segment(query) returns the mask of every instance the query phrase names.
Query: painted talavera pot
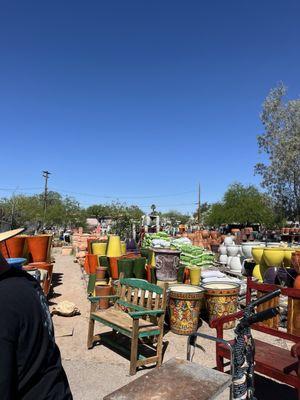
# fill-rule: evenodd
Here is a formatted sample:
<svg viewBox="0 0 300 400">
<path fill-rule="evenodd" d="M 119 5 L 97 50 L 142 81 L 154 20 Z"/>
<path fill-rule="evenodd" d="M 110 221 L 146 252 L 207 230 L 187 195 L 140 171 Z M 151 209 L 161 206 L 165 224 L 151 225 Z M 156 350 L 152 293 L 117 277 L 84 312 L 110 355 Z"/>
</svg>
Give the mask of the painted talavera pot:
<svg viewBox="0 0 300 400">
<path fill-rule="evenodd" d="M 238 296 L 240 289 L 240 284 L 232 282 L 223 282 L 211 282 L 200 285 L 205 289 L 206 304 L 207 308 L 210 322 L 214 319 L 223 316 L 232 314 L 237 311 Z M 223 327 L 225 329 L 230 329 L 235 327 L 235 321 L 231 321 L 224 324 Z"/>
<path fill-rule="evenodd" d="M 157 248 L 152 248 L 155 256 L 155 260 L 156 276 L 158 280 L 167 281 L 172 281 L 177 280 L 177 272 L 179 267 L 180 259 L 180 251 L 167 249 Z"/>
<path fill-rule="evenodd" d="M 177 334 L 184 335 L 189 335 L 197 331 L 199 321 L 199 317 L 202 301 L 204 297 L 204 291 L 202 288 L 184 284 L 182 285 L 175 285 L 170 288 L 169 299 L 170 323 L 170 327 L 172 332 Z"/>
</svg>

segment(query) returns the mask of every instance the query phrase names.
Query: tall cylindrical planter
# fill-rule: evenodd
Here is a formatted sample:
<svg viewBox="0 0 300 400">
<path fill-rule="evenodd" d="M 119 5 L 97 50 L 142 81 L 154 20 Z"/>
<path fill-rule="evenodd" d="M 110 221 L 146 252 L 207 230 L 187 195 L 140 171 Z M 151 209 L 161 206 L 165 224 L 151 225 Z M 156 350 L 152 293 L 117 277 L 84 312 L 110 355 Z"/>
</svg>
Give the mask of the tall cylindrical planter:
<svg viewBox="0 0 300 400">
<path fill-rule="evenodd" d="M 49 235 L 41 235 L 37 236 L 30 236 L 26 237 L 26 241 L 28 246 L 28 252 L 31 256 L 33 262 L 46 262 L 47 260 L 48 247 L 49 243 L 50 237 Z"/>
<path fill-rule="evenodd" d="M 144 257 L 138 257 L 133 260 L 133 272 L 135 277 L 139 279 L 146 279 L 146 258 Z"/>
<path fill-rule="evenodd" d="M 173 281 L 177 280 L 177 273 L 179 266 L 180 260 L 179 255 L 180 257 L 180 251 L 167 249 L 157 248 L 153 248 L 155 256 L 155 260 L 156 274 L 157 279 L 163 281 Z"/>
<path fill-rule="evenodd" d="M 98 257 L 96 255 L 92 254 L 87 254 L 86 257 L 88 261 L 89 273 L 90 274 L 95 274 L 98 267 Z"/>
<path fill-rule="evenodd" d="M 118 275 L 119 273 L 119 276 L 122 271 L 124 275 L 124 278 L 132 278 L 133 276 L 133 259 L 122 259 L 122 258 L 117 261 L 118 267 Z"/>
<path fill-rule="evenodd" d="M 27 236 L 18 236 L 11 238 L 6 241 L 6 244 L 9 255 L 12 258 L 18 258 L 23 256 L 24 252 L 24 248 L 26 237 Z"/>
<path fill-rule="evenodd" d="M 118 263 L 119 257 L 109 257 L 109 269 L 111 278 L 114 280 L 118 279 L 119 275 L 118 270 Z"/>
</svg>

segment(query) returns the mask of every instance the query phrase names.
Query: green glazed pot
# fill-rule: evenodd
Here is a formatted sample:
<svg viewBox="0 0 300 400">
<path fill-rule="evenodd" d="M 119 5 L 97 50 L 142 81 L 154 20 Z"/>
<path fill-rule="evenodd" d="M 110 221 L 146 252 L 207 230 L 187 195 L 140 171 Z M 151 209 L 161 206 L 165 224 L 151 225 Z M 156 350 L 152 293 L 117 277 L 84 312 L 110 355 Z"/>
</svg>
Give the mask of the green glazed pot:
<svg viewBox="0 0 300 400">
<path fill-rule="evenodd" d="M 122 271 L 124 274 L 124 278 L 132 278 L 133 276 L 133 268 L 134 266 L 133 259 L 127 259 L 123 258 L 125 259 L 119 259 L 118 262 L 118 268 L 119 276 Z"/>
<path fill-rule="evenodd" d="M 146 262 L 146 258 L 144 257 L 139 257 L 134 259 L 133 260 L 133 272 L 135 277 L 139 279 L 146 279 L 146 268 L 145 270 Z"/>
</svg>

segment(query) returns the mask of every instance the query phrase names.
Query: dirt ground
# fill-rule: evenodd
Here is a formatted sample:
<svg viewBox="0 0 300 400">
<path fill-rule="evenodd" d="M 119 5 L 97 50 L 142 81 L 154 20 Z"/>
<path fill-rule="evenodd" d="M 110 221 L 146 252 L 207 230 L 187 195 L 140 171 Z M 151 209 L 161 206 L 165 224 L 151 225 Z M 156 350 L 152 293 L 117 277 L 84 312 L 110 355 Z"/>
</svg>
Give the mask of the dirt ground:
<svg viewBox="0 0 300 400">
<path fill-rule="evenodd" d="M 55 327 L 56 341 L 60 349 L 64 366 L 69 380 L 74 400 L 99 400 L 108 394 L 140 376 L 150 370 L 141 370 L 133 377 L 129 377 L 129 361 L 121 355 L 103 345 L 96 346 L 91 350 L 87 350 L 86 344 L 88 327 L 89 305 L 86 296 L 86 283 L 79 264 L 73 262 L 73 256 L 62 256 L 59 248 L 54 251 L 55 262 L 53 278 L 54 293 L 50 300 L 50 309 L 63 300 L 74 302 L 82 314 L 68 318 L 54 315 L 53 319 Z M 256 395 L 259 400 L 277 400 L 287 399 L 292 400 L 297 398 L 295 390 L 289 387 L 257 375 L 256 382 Z M 174 357 L 186 359 L 187 337 L 173 334 L 168 332 L 163 339 L 169 342 L 164 357 L 164 361 Z M 215 367 L 215 348 L 212 342 L 202 342 L 205 353 L 200 350 L 196 351 L 194 361 L 208 367 Z M 204 333 L 215 335 L 214 331 L 204 322 L 198 330 Z M 280 339 L 268 338 L 274 344 L 287 348 L 289 344 Z M 109 332 L 109 328 L 96 323 L 95 328 L 95 333 Z M 216 399 L 223 400 L 230 398 L 228 389 Z M 226 331 L 227 338 L 232 337 L 232 331 Z M 259 333 L 254 336 L 263 335 Z"/>
</svg>

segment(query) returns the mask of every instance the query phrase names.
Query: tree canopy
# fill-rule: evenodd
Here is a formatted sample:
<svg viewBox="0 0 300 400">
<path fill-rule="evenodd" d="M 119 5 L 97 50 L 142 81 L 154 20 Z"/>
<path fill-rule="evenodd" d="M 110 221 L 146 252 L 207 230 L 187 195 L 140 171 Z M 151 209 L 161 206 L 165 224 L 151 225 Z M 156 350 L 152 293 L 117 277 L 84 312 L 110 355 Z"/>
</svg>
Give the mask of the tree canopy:
<svg viewBox="0 0 300 400">
<path fill-rule="evenodd" d="M 187 214 L 184 214 L 176 210 L 170 210 L 170 211 L 163 213 L 161 213 L 161 217 L 164 218 L 165 218 L 171 221 L 172 225 L 181 224 L 186 224 L 190 218 L 191 217 Z"/>
<path fill-rule="evenodd" d="M 264 103 L 261 118 L 264 128 L 264 133 L 258 136 L 259 151 L 266 154 L 267 162 L 257 164 L 255 168 L 256 173 L 261 175 L 262 179 L 262 186 L 266 188 L 276 203 L 277 210 L 282 210 L 284 215 L 288 218 L 299 218 L 300 214 L 300 99 L 292 100 L 284 102 L 284 97 L 287 91 L 283 84 L 271 90 Z"/>
<path fill-rule="evenodd" d="M 83 210 L 75 199 L 71 197 L 63 197 L 57 192 L 49 191 L 47 198 L 47 208 L 44 221 L 44 194 L 38 194 L 30 196 L 22 195 L 16 195 L 9 198 L 0 199 L 1 219 L 10 223 L 13 228 L 21 226 L 30 227 L 40 230 L 43 226 L 49 228 L 56 226 L 67 228 L 66 227 L 84 226 L 85 220 L 85 215 Z"/>
<path fill-rule="evenodd" d="M 238 223 L 243 224 L 260 223 L 267 226 L 271 226 L 274 222 L 275 218 L 271 200 L 266 195 L 262 193 L 253 185 L 245 186 L 239 183 L 234 183 L 227 189 L 221 202 L 216 203 L 212 205 L 205 222 L 211 226 L 217 226 L 226 223 Z"/>
</svg>

